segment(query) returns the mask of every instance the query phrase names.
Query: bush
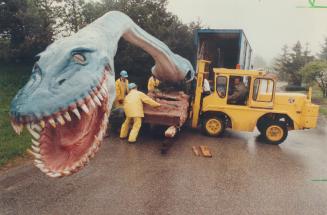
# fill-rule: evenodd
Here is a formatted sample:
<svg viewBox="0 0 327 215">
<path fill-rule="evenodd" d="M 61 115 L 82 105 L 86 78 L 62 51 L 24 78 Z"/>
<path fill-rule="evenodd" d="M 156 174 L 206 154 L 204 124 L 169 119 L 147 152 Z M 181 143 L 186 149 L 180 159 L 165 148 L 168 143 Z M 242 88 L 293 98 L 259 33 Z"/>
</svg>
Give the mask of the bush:
<svg viewBox="0 0 327 215">
<path fill-rule="evenodd" d="M 293 85 L 289 85 L 285 87 L 285 90 L 288 91 L 307 91 L 308 89 L 309 88 L 305 86 Z"/>
</svg>

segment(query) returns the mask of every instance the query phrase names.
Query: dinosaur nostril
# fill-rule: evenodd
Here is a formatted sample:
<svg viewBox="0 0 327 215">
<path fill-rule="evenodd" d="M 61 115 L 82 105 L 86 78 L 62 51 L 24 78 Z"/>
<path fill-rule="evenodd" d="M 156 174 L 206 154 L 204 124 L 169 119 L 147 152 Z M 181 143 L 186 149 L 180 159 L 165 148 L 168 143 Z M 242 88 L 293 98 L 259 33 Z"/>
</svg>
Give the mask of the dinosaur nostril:
<svg viewBox="0 0 327 215">
<path fill-rule="evenodd" d="M 67 79 L 63 79 L 58 82 L 60 86 L 61 85 L 66 81 L 66 80 Z"/>
</svg>

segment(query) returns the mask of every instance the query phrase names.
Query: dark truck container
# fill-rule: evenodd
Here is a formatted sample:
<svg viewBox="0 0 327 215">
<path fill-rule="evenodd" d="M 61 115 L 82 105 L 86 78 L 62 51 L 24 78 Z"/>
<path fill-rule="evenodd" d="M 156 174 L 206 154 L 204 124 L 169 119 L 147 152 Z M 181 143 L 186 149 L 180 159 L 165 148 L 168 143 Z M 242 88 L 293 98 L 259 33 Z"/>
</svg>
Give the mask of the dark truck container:
<svg viewBox="0 0 327 215">
<path fill-rule="evenodd" d="M 252 50 L 250 45 L 243 31 L 239 29 L 199 29 L 195 31 L 195 44 L 197 48 L 196 59 L 202 59 L 211 61 L 211 68 L 225 68 L 234 69 L 238 64 L 241 68 L 246 70 L 251 69 L 251 60 Z"/>
</svg>

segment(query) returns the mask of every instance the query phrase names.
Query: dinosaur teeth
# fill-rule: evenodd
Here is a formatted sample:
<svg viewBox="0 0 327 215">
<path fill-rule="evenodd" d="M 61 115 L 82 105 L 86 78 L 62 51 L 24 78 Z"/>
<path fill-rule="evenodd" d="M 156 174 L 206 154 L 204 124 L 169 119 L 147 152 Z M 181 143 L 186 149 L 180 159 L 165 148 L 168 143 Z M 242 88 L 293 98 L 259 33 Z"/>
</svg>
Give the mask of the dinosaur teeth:
<svg viewBox="0 0 327 215">
<path fill-rule="evenodd" d="M 45 168 L 40 168 L 40 169 L 43 173 L 47 174 L 51 171 L 50 170 L 44 167 Z"/>
<path fill-rule="evenodd" d="M 43 164 L 38 164 L 40 163 L 34 165 L 40 169 L 45 168 L 45 165 Z"/>
<path fill-rule="evenodd" d="M 86 156 L 82 158 L 82 162 L 84 163 L 88 163 L 89 161 L 89 160 L 88 156 Z"/>
<path fill-rule="evenodd" d="M 18 124 L 12 121 L 11 120 L 11 124 L 15 132 L 19 135 L 20 135 L 23 130 L 23 126 L 24 128 L 23 124 Z"/>
<path fill-rule="evenodd" d="M 36 159 L 35 158 L 34 163 L 38 164 L 42 164 L 44 163 L 40 160 Z"/>
<path fill-rule="evenodd" d="M 98 139 L 101 140 L 103 139 L 104 133 L 104 129 L 101 129 L 98 135 Z"/>
<path fill-rule="evenodd" d="M 93 99 L 91 99 L 89 100 L 89 104 L 90 104 L 92 108 L 96 108 L 96 104 L 94 103 Z"/>
<path fill-rule="evenodd" d="M 62 125 L 66 124 L 65 123 L 65 121 L 61 115 L 60 115 L 56 117 L 57 121 Z"/>
<path fill-rule="evenodd" d="M 67 176 L 71 174 L 71 171 L 69 170 L 66 170 L 62 171 L 62 173 L 63 174 Z"/>
<path fill-rule="evenodd" d="M 39 123 L 41 127 L 41 128 L 45 128 L 45 124 L 44 120 L 41 120 Z"/>
<path fill-rule="evenodd" d="M 60 177 L 63 175 L 61 173 L 55 172 L 57 173 L 51 172 L 47 174 L 49 176 L 55 178 Z"/>
<path fill-rule="evenodd" d="M 38 146 L 36 147 L 40 146 L 40 143 L 37 141 L 33 139 L 31 139 L 33 145 Z"/>
<path fill-rule="evenodd" d="M 97 96 L 94 96 L 93 99 L 99 107 L 100 105 L 101 107 L 101 103 Z"/>
<path fill-rule="evenodd" d="M 52 127 L 56 128 L 56 124 L 53 118 L 51 118 L 47 121 L 51 124 Z"/>
<path fill-rule="evenodd" d="M 108 89 L 105 83 L 104 85 L 103 83 L 102 87 L 107 93 L 108 91 Z"/>
<path fill-rule="evenodd" d="M 40 154 L 37 153 L 32 151 L 29 149 L 28 148 L 27 152 L 35 157 L 35 159 L 41 159 L 42 158 Z"/>
<path fill-rule="evenodd" d="M 42 128 L 37 124 L 32 124 L 31 127 L 32 129 L 38 131 L 36 132 L 41 132 L 42 130 Z"/>
<path fill-rule="evenodd" d="M 104 99 L 100 93 L 98 93 L 97 96 L 102 102 Z"/>
<path fill-rule="evenodd" d="M 83 166 L 83 164 L 80 160 L 80 162 L 76 162 L 73 166 L 72 169 L 74 169 L 74 170 Z"/>
<path fill-rule="evenodd" d="M 72 112 L 76 115 L 79 120 L 81 119 L 81 116 L 77 108 L 73 109 Z"/>
<path fill-rule="evenodd" d="M 89 114 L 90 111 L 89 110 L 87 106 L 85 105 L 87 104 L 83 104 L 81 107 L 83 111 L 87 114 Z"/>
<path fill-rule="evenodd" d="M 101 86 L 100 92 L 102 95 L 102 96 L 106 97 L 107 94 L 104 88 L 102 87 Z"/>
<path fill-rule="evenodd" d="M 65 119 L 70 122 L 71 122 L 71 118 L 68 112 L 65 112 L 64 115 Z"/>
<path fill-rule="evenodd" d="M 40 148 L 36 147 L 33 145 L 30 147 L 32 148 L 34 152 L 39 153 L 40 153 Z"/>
<path fill-rule="evenodd" d="M 27 129 L 30 133 L 35 139 L 39 139 L 40 137 L 40 135 L 35 131 L 31 128 L 31 125 L 27 125 L 26 127 Z"/>
</svg>

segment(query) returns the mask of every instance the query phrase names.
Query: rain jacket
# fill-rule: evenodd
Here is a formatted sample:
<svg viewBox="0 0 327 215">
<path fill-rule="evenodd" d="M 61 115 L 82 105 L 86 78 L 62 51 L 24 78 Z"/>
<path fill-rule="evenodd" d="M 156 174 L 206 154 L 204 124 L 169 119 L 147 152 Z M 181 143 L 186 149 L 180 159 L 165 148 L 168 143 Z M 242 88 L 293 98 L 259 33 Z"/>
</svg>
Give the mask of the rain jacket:
<svg viewBox="0 0 327 215">
<path fill-rule="evenodd" d="M 153 76 L 151 76 L 148 82 L 148 91 L 154 91 L 155 88 L 159 86 L 158 85 L 160 84 L 160 82 L 157 78 L 156 80 Z"/>
<path fill-rule="evenodd" d="M 127 79 L 126 78 L 124 83 L 120 78 L 118 79 L 117 79 L 115 84 L 116 88 L 116 106 L 119 105 L 119 100 L 124 100 L 125 97 L 128 93 L 129 92 L 128 87 L 128 83 L 129 83 Z"/>
<path fill-rule="evenodd" d="M 133 88 L 125 98 L 124 103 L 124 110 L 127 118 L 128 117 L 144 117 L 143 104 L 144 103 L 151 105 L 149 106 L 157 107 L 161 105 L 155 101 L 145 94 Z"/>
</svg>

